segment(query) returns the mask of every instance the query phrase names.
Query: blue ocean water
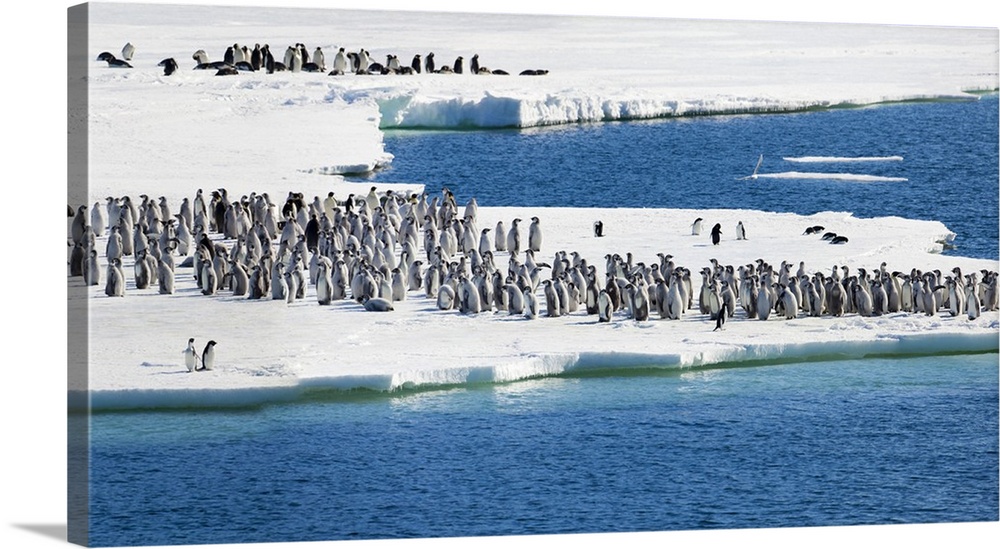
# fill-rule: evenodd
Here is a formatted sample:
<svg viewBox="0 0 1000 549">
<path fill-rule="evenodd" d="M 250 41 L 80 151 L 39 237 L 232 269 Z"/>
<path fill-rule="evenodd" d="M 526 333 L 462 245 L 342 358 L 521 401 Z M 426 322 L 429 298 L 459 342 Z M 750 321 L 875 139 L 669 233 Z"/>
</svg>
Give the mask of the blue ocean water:
<svg viewBox="0 0 1000 549">
<path fill-rule="evenodd" d="M 100 546 L 345 539 L 977 521 L 998 521 L 998 354 L 985 354 L 714 367 L 688 371 L 600 372 L 496 385 L 482 385 L 393 393 L 323 391 L 296 402 L 249 408 L 95 413 L 91 421 L 91 544 Z M 432 191 L 445 184 L 463 201 L 474 195 L 482 205 L 732 207 L 801 212 L 848 210 L 862 216 L 895 215 L 944 221 L 957 235 L 955 254 L 997 259 L 997 95 L 974 102 L 928 102 L 782 115 L 717 117 L 477 132 L 389 132 L 385 143 L 396 159 L 376 180 L 422 182 Z M 909 179 L 905 182 L 866 183 L 831 180 L 736 180 L 750 172 L 759 154 L 766 155 L 761 171 L 843 171 Z M 903 162 L 793 164 L 781 156 L 903 156 Z"/>
<path fill-rule="evenodd" d="M 975 521 L 998 521 L 998 355 L 979 355 L 780 364 L 666 372 L 603 373 L 419 392 L 317 394 L 307 401 L 248 409 L 96 414 L 92 419 L 92 542 L 96 545 L 211 543 L 693 529 Z"/>
<path fill-rule="evenodd" d="M 386 148 L 396 156 L 390 168 L 375 175 L 373 181 L 421 182 L 433 193 L 446 185 L 462 204 L 474 195 L 481 206 L 526 206 L 736 208 L 808 214 L 824 211 L 849 211 L 860 217 L 894 216 L 941 221 L 957 235 L 951 255 L 998 259 L 998 95 L 989 93 L 977 101 L 900 103 L 859 108 L 770 115 L 718 116 L 556 126 L 523 130 L 464 131 L 388 131 L 385 138 Z M 907 179 L 903 182 L 864 182 L 837 180 L 775 179 L 739 180 L 752 172 L 760 154 L 764 156 L 760 174 L 796 171 L 858 174 Z M 792 163 L 782 158 L 807 156 L 846 157 L 903 157 L 902 161 L 851 163 Z"/>
</svg>

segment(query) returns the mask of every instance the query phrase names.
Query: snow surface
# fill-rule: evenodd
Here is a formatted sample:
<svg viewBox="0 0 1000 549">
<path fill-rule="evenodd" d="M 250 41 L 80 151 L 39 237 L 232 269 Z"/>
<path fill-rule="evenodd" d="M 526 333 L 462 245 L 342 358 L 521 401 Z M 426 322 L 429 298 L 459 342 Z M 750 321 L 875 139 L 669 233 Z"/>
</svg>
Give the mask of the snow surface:
<svg viewBox="0 0 1000 549">
<path fill-rule="evenodd" d="M 115 4 L 91 4 L 90 51 L 73 53 L 89 63 L 89 117 L 70 120 L 70 132 L 89 131 L 89 206 L 109 196 L 165 196 L 174 209 L 197 189 L 226 188 L 233 197 L 264 191 L 279 200 L 290 190 L 318 197 L 366 192 L 369 185 L 348 183 L 336 175 L 375 170 L 393 161 L 383 146 L 380 128 L 525 126 L 694 114 L 767 112 L 931 98 L 976 100 L 968 91 L 997 89 L 997 39 L 991 30 L 769 23 L 403 13 Z M 106 298 L 102 285 L 86 289 L 90 298 L 69 305 L 90 308 L 90 401 L 94 408 L 242 405 L 296 397 L 306 390 L 367 388 L 377 390 L 483 382 L 501 382 L 591 368 L 684 367 L 730 362 L 989 350 L 998 348 L 998 319 L 995 311 L 970 322 L 963 317 L 897 314 L 876 318 L 857 317 L 755 321 L 735 318 L 719 333 L 705 315 L 690 312 L 682 321 L 632 321 L 620 316 L 606 325 L 582 313 L 530 320 L 501 313 L 469 315 L 440 310 L 418 290 L 388 313 L 370 313 L 351 300 L 318 306 L 311 286 L 306 299 L 292 303 L 199 294 L 188 269 L 178 268 L 175 295 L 133 289 L 130 258 L 124 266 L 130 283 L 125 298 Z M 997 262 L 937 255 L 952 233 L 940 223 L 895 218 L 859 219 L 839 211 L 808 216 L 732 210 L 691 211 L 618 209 L 498 208 L 481 205 L 479 228 L 539 215 L 546 235 L 539 261 L 550 261 L 556 250 L 578 251 L 602 272 L 605 253 L 633 253 L 637 261 L 653 262 L 661 251 L 696 273 L 712 259 L 737 266 L 762 258 L 771 263 L 805 261 L 810 272 L 840 265 L 873 269 L 886 260 L 890 269 L 997 270 Z M 405 66 L 414 54 L 435 51 L 439 66 L 478 51 L 483 65 L 508 70 L 512 76 L 431 75 L 334 77 L 312 73 L 242 74 L 225 78 L 192 69 L 192 52 L 204 48 L 215 61 L 231 43 L 269 43 L 280 58 L 285 46 L 299 42 L 324 48 L 329 65 L 338 46 L 369 49 L 375 61 L 395 52 Z M 188 374 L 180 354 L 190 336 L 200 349 L 209 338 L 218 341 L 216 370 Z M 138 46 L 133 69 L 113 69 L 94 59 L 102 51 L 118 52 L 127 40 Z M 689 234 L 695 217 L 723 224 L 723 244 Z M 816 223 L 851 238 L 847 245 L 833 246 L 801 232 Z M 182 69 L 168 77 L 155 65 L 165 57 L 175 57 Z M 419 193 L 423 182 L 403 182 L 378 188 Z M 731 240 L 738 220 L 747 226 L 748 241 Z M 549 69 L 547 76 L 514 76 L 527 67 Z M 607 237 L 594 239 L 591 224 L 602 219 Z M 505 269 L 507 256 L 500 252 L 495 263 Z"/>
</svg>

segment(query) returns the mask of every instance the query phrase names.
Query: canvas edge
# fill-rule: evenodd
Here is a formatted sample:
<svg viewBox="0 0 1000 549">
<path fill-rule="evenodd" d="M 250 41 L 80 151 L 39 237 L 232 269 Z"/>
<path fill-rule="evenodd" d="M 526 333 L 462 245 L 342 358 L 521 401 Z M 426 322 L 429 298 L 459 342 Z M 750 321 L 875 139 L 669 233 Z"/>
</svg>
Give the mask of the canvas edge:
<svg viewBox="0 0 1000 549">
<path fill-rule="evenodd" d="M 69 277 L 67 291 L 67 525 L 66 536 L 69 543 L 87 546 L 89 541 L 89 419 L 89 356 L 88 349 L 89 319 L 87 303 L 87 288 L 81 279 Z M 68 203 L 71 208 L 88 204 L 88 135 L 87 128 L 88 106 L 88 65 L 86 57 L 89 39 L 89 4 L 79 4 L 67 8 L 67 150 L 68 154 L 67 175 Z"/>
</svg>

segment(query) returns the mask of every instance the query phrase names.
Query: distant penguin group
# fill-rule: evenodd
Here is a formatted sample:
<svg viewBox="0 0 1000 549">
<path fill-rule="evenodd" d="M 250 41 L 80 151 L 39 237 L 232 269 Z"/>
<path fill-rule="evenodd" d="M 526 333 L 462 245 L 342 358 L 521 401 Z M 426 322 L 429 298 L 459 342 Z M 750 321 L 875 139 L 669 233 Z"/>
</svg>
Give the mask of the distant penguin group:
<svg viewBox="0 0 1000 549">
<path fill-rule="evenodd" d="M 363 48 L 349 53 L 341 46 L 334 56 L 332 67 L 327 66 L 324 52 L 321 47 L 316 47 L 311 54 L 304 44 L 298 43 L 288 46 L 281 61 L 275 59 L 268 44 L 255 44 L 254 49 L 235 43 L 226 47 L 221 60 L 212 61 L 203 48 L 195 51 L 192 57 L 196 64 L 194 69 L 214 70 L 217 76 L 237 75 L 243 72 L 265 71 L 268 75 L 280 71 L 326 73 L 331 76 L 351 74 L 363 75 L 416 74 L 457 74 L 490 75 L 510 75 L 506 70 L 498 69 L 493 70 L 481 65 L 478 52 L 471 57 L 468 71 L 465 70 L 465 57 L 458 55 L 452 65 L 437 66 L 432 51 L 424 57 L 419 54 L 414 55 L 409 65 L 402 65 L 395 54 L 387 54 L 385 64 L 373 60 L 370 53 Z M 133 68 L 131 62 L 136 50 L 134 45 L 127 43 L 122 49 L 122 59 L 107 51 L 101 52 L 96 59 L 105 62 L 112 68 Z M 173 57 L 161 60 L 158 66 L 164 68 L 164 75 L 169 76 L 177 72 L 178 64 Z M 536 76 L 548 74 L 548 69 L 525 69 L 518 74 Z"/>
</svg>

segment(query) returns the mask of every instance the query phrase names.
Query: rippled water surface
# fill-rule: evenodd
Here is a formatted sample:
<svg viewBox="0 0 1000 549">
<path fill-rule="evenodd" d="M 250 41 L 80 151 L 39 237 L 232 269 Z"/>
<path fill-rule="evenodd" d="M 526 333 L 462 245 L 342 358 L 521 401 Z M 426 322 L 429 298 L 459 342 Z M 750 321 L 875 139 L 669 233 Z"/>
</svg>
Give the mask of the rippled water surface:
<svg viewBox="0 0 1000 549">
<path fill-rule="evenodd" d="M 305 401 L 245 410 L 212 410 L 98 414 L 92 419 L 92 543 L 110 545 L 449 536 L 998 520 L 998 356 L 986 355 L 838 361 L 665 372 L 606 373 L 400 394 L 326 393 Z"/>
<path fill-rule="evenodd" d="M 474 195 L 480 205 L 525 206 L 740 208 L 807 214 L 823 211 L 850 211 L 861 217 L 892 216 L 943 221 L 957 236 L 953 255 L 998 259 L 998 103 L 996 93 L 970 102 L 921 102 L 791 114 L 703 117 L 634 122 L 586 124 L 524 130 L 470 131 L 397 131 L 386 134 L 386 149 L 396 156 L 389 170 L 377 174 L 375 181 L 423 182 L 431 194 L 448 185 L 462 204 Z M 868 182 L 834 179 L 738 179 L 751 174 L 760 154 L 765 156 L 759 173 L 810 172 L 870 175 L 907 181 Z M 902 161 L 795 163 L 782 159 L 803 156 L 848 157 L 902 157 Z"/>
</svg>

